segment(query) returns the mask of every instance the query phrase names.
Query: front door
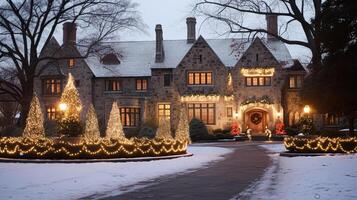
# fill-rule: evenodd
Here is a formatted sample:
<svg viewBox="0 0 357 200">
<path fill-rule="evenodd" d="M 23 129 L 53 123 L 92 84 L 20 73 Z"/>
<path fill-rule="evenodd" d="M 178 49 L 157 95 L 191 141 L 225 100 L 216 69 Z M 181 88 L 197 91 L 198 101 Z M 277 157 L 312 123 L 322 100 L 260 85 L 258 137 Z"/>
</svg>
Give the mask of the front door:
<svg viewBox="0 0 357 200">
<path fill-rule="evenodd" d="M 252 133 L 258 134 L 262 134 L 264 131 L 265 127 L 267 123 L 266 115 L 266 111 L 260 110 L 251 110 L 246 113 L 245 118 L 246 125 L 251 129 L 252 129 Z"/>
</svg>

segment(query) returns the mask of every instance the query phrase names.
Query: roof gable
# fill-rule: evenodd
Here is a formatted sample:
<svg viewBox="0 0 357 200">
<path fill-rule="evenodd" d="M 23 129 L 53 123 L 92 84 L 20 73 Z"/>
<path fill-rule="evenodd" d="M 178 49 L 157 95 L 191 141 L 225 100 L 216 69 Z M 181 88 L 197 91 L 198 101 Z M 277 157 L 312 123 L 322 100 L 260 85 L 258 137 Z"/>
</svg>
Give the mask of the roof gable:
<svg viewBox="0 0 357 200">
<path fill-rule="evenodd" d="M 237 63 L 236 66 L 250 67 L 258 67 L 256 66 L 262 67 L 266 67 L 279 66 L 280 64 L 279 62 L 268 48 L 262 41 L 260 38 L 255 38 L 253 41 L 240 58 Z"/>
</svg>

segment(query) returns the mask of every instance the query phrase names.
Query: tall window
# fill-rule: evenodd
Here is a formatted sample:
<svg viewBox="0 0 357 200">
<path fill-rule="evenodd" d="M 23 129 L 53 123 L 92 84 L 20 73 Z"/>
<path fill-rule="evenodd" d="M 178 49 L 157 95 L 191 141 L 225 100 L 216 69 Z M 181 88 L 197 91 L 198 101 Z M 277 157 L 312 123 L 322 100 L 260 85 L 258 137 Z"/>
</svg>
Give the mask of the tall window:
<svg viewBox="0 0 357 200">
<path fill-rule="evenodd" d="M 331 126 L 335 126 L 340 124 L 340 116 L 336 114 L 325 114 L 324 119 L 324 124 L 327 125 Z"/>
<path fill-rule="evenodd" d="M 61 79 L 44 79 L 43 82 L 43 94 L 48 95 L 56 95 L 60 94 L 62 89 L 61 86 Z"/>
<path fill-rule="evenodd" d="M 169 74 L 164 74 L 164 87 L 168 87 L 171 86 L 172 78 L 172 74 L 171 73 Z"/>
<path fill-rule="evenodd" d="M 159 120 L 163 118 L 170 119 L 170 108 L 171 108 L 170 104 L 166 103 L 162 103 L 158 104 L 158 116 Z"/>
<path fill-rule="evenodd" d="M 46 118 L 49 120 L 54 120 L 56 119 L 57 111 L 56 107 L 54 106 L 47 106 L 46 109 Z"/>
<path fill-rule="evenodd" d="M 246 86 L 250 87 L 253 86 L 270 86 L 271 84 L 271 77 L 246 77 Z"/>
<path fill-rule="evenodd" d="M 136 127 L 139 125 L 140 121 L 140 108 L 125 107 L 121 107 L 120 110 L 121 119 L 123 126 L 132 127 Z"/>
<path fill-rule="evenodd" d="M 199 119 L 205 123 L 206 124 L 210 125 L 214 125 L 215 123 L 215 104 L 213 103 L 194 103 L 192 104 L 188 104 L 188 114 L 190 119 L 194 118 Z"/>
<path fill-rule="evenodd" d="M 75 65 L 75 59 L 68 59 L 68 66 L 69 68 L 73 68 Z"/>
<path fill-rule="evenodd" d="M 105 80 L 105 91 L 120 91 L 121 89 L 121 82 L 118 80 Z"/>
<path fill-rule="evenodd" d="M 188 72 L 187 79 L 187 84 L 190 85 L 212 85 L 212 72 Z"/>
<path fill-rule="evenodd" d="M 136 90 L 139 91 L 146 91 L 148 88 L 148 83 L 147 79 L 137 79 L 136 82 Z"/>
<path fill-rule="evenodd" d="M 301 88 L 302 86 L 302 81 L 303 77 L 300 75 L 291 75 L 289 78 L 289 88 Z"/>
</svg>

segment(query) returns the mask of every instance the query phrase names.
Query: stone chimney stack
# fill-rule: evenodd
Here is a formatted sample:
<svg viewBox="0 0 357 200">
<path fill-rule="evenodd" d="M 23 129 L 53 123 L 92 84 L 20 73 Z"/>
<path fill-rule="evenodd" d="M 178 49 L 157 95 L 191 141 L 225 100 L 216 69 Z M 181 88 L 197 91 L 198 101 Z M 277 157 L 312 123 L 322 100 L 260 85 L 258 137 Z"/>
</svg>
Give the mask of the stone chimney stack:
<svg viewBox="0 0 357 200">
<path fill-rule="evenodd" d="M 156 49 L 155 62 L 159 63 L 164 61 L 164 55 L 163 38 L 163 33 L 161 24 L 157 24 L 155 28 L 156 36 Z"/>
<path fill-rule="evenodd" d="M 67 44 L 75 45 L 76 43 L 76 32 L 77 28 L 76 27 L 76 23 L 70 22 L 65 22 L 63 25 L 63 45 L 69 45 Z"/>
<path fill-rule="evenodd" d="M 268 15 L 266 16 L 267 24 L 267 29 L 268 33 L 272 33 L 270 34 L 268 34 L 267 33 L 267 38 L 268 40 L 275 39 L 275 37 L 271 35 L 272 34 L 279 35 L 278 34 L 278 26 L 277 17 L 279 16 L 275 15 Z"/>
<path fill-rule="evenodd" d="M 187 43 L 193 43 L 196 39 L 196 18 L 194 17 L 188 17 L 187 19 L 186 17 L 187 31 Z"/>
</svg>

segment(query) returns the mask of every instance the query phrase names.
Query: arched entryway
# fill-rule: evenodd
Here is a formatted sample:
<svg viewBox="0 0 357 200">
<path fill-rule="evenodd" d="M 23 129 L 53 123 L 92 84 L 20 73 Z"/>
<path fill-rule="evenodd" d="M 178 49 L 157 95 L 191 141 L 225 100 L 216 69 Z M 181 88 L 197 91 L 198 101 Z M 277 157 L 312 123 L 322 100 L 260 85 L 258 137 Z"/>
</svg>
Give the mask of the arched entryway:
<svg viewBox="0 0 357 200">
<path fill-rule="evenodd" d="M 253 109 L 246 112 L 245 113 L 245 126 L 251 129 L 253 134 L 263 134 L 266 126 L 268 125 L 268 112 L 262 109 Z"/>
</svg>

